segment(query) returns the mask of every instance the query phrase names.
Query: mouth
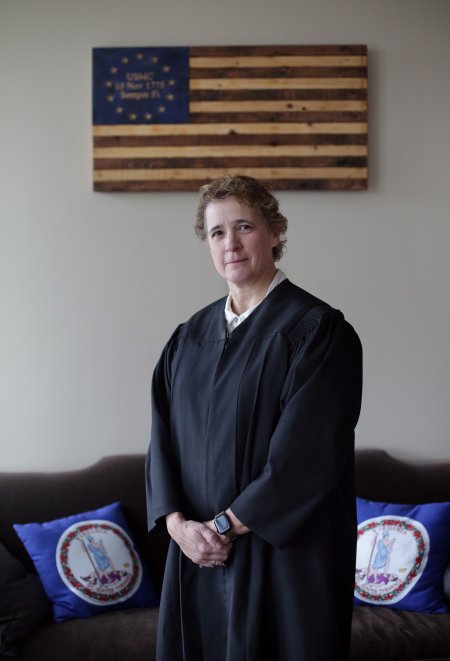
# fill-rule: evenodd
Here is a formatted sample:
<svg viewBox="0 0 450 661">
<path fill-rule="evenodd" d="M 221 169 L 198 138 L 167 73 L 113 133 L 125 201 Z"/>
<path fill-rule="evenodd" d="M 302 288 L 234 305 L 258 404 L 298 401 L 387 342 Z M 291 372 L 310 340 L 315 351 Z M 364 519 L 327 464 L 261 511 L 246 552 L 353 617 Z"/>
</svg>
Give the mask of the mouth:
<svg viewBox="0 0 450 661">
<path fill-rule="evenodd" d="M 225 261 L 225 265 L 235 264 L 240 263 L 248 260 L 246 259 L 248 258 L 238 258 L 230 260 L 226 262 Z"/>
</svg>

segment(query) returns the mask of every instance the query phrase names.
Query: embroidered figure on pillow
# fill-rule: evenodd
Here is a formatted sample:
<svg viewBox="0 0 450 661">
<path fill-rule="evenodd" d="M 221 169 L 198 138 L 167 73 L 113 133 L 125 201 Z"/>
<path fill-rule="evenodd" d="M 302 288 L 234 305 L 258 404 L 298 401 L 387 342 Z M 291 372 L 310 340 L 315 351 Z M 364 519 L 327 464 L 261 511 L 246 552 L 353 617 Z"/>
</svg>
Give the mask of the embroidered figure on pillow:
<svg viewBox="0 0 450 661">
<path fill-rule="evenodd" d="M 398 576 L 389 574 L 389 566 L 392 548 L 395 542 L 395 538 L 390 540 L 390 535 L 388 530 L 384 530 L 380 540 L 377 535 L 374 544 L 374 548 L 376 544 L 376 554 L 367 574 L 367 583 L 382 583 L 386 584 L 391 580 L 397 580 Z"/>
<path fill-rule="evenodd" d="M 117 570 L 114 565 L 112 560 L 108 554 L 102 540 L 97 540 L 91 535 L 87 535 L 87 544 L 83 539 L 79 539 L 84 551 L 88 557 L 93 569 L 91 573 L 86 576 L 81 576 L 82 580 L 88 583 L 92 586 L 99 584 L 103 585 L 108 584 L 114 584 L 126 577 L 129 576 L 129 572 L 122 570 Z M 129 566 L 129 563 L 124 563 L 124 567 Z"/>
</svg>

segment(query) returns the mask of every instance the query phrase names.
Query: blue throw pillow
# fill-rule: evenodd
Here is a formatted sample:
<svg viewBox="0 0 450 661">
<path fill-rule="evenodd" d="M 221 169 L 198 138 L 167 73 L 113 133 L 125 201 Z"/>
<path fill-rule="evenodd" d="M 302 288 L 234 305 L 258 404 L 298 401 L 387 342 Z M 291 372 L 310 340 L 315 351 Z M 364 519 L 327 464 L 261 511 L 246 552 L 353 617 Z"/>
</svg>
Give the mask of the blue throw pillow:
<svg viewBox="0 0 450 661">
<path fill-rule="evenodd" d="M 407 505 L 376 502 L 357 498 L 358 539 L 355 578 L 355 604 L 380 605 L 402 610 L 419 611 L 427 613 L 443 613 L 448 611 L 443 588 L 443 577 L 450 557 L 450 502 Z"/>
<path fill-rule="evenodd" d="M 105 611 L 119 608 L 157 606 L 159 598 L 151 579 L 135 547 L 131 534 L 119 503 L 114 503 L 99 509 L 43 523 L 14 524 L 15 529 L 25 546 L 34 563 L 46 593 L 53 606 L 53 614 L 56 621 L 89 617 Z"/>
</svg>

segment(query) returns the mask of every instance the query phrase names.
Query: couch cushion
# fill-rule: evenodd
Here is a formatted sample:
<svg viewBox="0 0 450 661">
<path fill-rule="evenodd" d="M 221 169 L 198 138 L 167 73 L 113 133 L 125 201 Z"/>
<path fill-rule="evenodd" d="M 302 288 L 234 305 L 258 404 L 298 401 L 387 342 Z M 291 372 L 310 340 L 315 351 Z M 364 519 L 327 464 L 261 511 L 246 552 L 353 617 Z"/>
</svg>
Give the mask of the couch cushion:
<svg viewBox="0 0 450 661">
<path fill-rule="evenodd" d="M 358 542 L 355 581 L 355 602 L 432 613 L 448 612 L 443 588 L 443 576 L 450 557 L 450 502 L 406 505 L 376 502 L 357 498 Z"/>
<path fill-rule="evenodd" d="M 41 584 L 37 576 L 26 572 L 21 563 L 9 553 L 9 551 L 0 543 L 0 655 L 13 656 L 16 650 L 15 643 L 35 629 L 38 625 L 50 615 L 50 604 L 46 597 Z"/>
<path fill-rule="evenodd" d="M 97 661 L 154 661 L 155 655 L 158 608 L 139 608 L 122 610 L 101 614 L 94 618 L 69 620 L 58 624 L 50 620 L 28 637 L 20 642 L 18 660 L 23 661 Z"/>
<path fill-rule="evenodd" d="M 351 649 L 349 661 L 420 661 L 437 660 L 448 661 L 450 657 L 450 614 L 427 614 L 383 608 L 375 608 L 368 606 L 358 606 L 354 608 L 352 627 Z"/>
<path fill-rule="evenodd" d="M 159 600 L 148 572 L 139 555 L 119 503 L 114 503 L 99 509 L 43 523 L 15 524 L 15 528 L 32 558 L 47 594 L 53 605 L 54 618 L 58 621 L 79 617 L 89 617 L 113 608 L 156 606 Z"/>
</svg>

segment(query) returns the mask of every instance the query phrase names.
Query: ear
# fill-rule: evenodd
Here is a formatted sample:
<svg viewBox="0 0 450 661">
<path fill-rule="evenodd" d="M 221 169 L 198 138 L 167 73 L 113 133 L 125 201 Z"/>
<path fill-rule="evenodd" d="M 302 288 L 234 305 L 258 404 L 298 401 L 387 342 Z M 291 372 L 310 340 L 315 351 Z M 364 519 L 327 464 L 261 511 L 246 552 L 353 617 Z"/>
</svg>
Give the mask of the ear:
<svg viewBox="0 0 450 661">
<path fill-rule="evenodd" d="M 276 247 L 280 242 L 280 238 L 279 235 L 274 233 L 272 236 L 272 244 L 271 242 L 272 247 Z"/>
</svg>

